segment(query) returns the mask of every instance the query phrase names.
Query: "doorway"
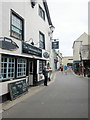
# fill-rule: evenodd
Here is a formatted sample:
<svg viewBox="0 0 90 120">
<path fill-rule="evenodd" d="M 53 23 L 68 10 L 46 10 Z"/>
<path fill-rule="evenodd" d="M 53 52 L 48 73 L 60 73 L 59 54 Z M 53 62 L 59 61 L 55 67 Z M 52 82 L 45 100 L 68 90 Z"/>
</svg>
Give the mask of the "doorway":
<svg viewBox="0 0 90 120">
<path fill-rule="evenodd" d="M 32 86 L 36 85 L 37 83 L 37 61 L 35 60 L 31 60 L 33 61 L 29 61 L 29 65 L 28 68 L 29 66 L 28 72 L 29 70 L 29 85 Z"/>
</svg>

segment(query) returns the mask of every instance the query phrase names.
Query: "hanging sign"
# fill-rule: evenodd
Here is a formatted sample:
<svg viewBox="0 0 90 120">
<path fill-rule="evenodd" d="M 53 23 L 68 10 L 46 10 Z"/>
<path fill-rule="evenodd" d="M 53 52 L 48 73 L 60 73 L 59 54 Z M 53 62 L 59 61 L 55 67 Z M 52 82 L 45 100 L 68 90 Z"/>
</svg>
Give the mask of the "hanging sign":
<svg viewBox="0 0 90 120">
<path fill-rule="evenodd" d="M 59 49 L 59 41 L 55 41 L 53 42 L 52 43 L 52 49 Z"/>
<path fill-rule="evenodd" d="M 14 51 L 18 49 L 20 47 L 13 41 L 11 41 L 13 40 L 5 37 L 2 38 L 1 36 L 0 41 L 0 48 L 11 51 Z"/>
</svg>

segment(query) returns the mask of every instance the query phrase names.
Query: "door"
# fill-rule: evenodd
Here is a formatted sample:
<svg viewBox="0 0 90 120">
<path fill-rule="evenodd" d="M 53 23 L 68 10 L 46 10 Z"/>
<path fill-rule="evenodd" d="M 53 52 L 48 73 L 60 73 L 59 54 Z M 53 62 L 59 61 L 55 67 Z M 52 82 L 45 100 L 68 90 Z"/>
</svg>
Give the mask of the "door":
<svg viewBox="0 0 90 120">
<path fill-rule="evenodd" d="M 29 85 L 33 85 L 33 67 L 34 69 L 33 65 L 33 61 L 29 61 Z"/>
</svg>

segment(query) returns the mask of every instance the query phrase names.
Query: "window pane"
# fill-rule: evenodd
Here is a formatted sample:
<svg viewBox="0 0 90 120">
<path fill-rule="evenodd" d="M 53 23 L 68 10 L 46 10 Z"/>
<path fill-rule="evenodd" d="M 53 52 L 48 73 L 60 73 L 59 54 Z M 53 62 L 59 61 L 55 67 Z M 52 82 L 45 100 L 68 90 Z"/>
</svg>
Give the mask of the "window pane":
<svg viewBox="0 0 90 120">
<path fill-rule="evenodd" d="M 14 78 L 14 72 L 15 74 L 14 70 L 15 72 L 14 68 L 15 69 L 14 63 L 14 59 L 12 58 L 7 58 L 9 57 L 5 58 L 7 57 L 2 57 L 1 66 L 1 73 L 3 77 L 3 79 L 5 79 L 12 78 L 12 74 L 11 76 L 12 73 Z M 13 66 L 13 67 L 12 68 L 12 66 Z"/>
<path fill-rule="evenodd" d="M 18 59 L 17 65 L 18 63 L 17 67 L 18 65 L 17 72 L 17 77 L 21 77 L 26 75 L 26 60 L 24 59 Z"/>
<path fill-rule="evenodd" d="M 43 35 L 40 31 L 39 36 L 39 46 L 40 48 L 45 49 L 45 40 L 44 33 Z"/>
<path fill-rule="evenodd" d="M 39 61 L 39 71 L 41 74 L 42 70 L 42 61 Z"/>
<path fill-rule="evenodd" d="M 23 26 L 23 21 L 20 17 L 19 19 L 19 16 L 18 16 L 13 13 L 12 14 L 11 28 L 11 34 L 12 36 L 17 38 L 21 40 L 23 39 L 23 28 L 22 30 Z"/>
<path fill-rule="evenodd" d="M 43 9 L 39 6 L 39 14 L 42 19 L 45 20 L 45 13 Z"/>
</svg>

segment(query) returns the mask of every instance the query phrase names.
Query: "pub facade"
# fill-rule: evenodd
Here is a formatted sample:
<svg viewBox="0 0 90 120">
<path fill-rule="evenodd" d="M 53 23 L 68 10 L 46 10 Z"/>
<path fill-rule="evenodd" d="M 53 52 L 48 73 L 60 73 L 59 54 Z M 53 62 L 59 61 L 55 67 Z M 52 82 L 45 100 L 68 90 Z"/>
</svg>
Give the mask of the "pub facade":
<svg viewBox="0 0 90 120">
<path fill-rule="evenodd" d="M 30 0 L 26 2 L 2 2 L 0 5 L 1 11 L 0 11 L 2 15 L 1 21 L 0 34 L 0 86 L 2 89 L 2 91 L 0 91 L 0 96 L 2 96 L 3 100 L 4 101 L 8 99 L 9 98 L 9 94 L 8 85 L 11 83 L 22 80 L 26 80 L 27 85 L 29 86 L 33 86 L 38 84 L 42 82 L 44 78 L 43 74 L 42 73 L 43 67 L 49 63 L 50 65 L 50 57 L 51 51 L 50 53 L 51 48 L 51 44 L 49 32 L 51 32 L 53 35 L 53 31 L 51 30 L 51 26 L 53 26 L 50 16 L 48 7 L 47 2 L 44 0 L 35 1 Z"/>
</svg>

